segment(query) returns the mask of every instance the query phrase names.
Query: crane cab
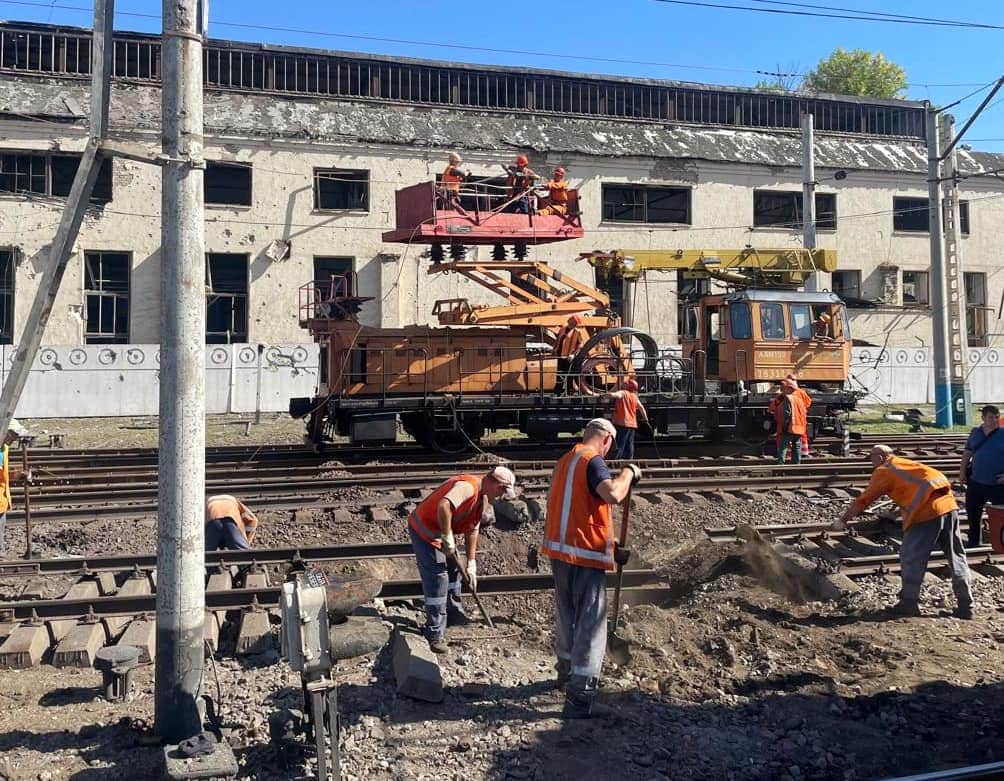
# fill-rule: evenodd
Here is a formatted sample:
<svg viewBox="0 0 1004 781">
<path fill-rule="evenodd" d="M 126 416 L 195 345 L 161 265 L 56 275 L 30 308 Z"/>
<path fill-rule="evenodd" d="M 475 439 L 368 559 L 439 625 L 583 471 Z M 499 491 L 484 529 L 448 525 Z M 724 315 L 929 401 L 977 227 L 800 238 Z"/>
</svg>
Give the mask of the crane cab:
<svg viewBox="0 0 1004 781">
<path fill-rule="evenodd" d="M 797 374 L 800 384 L 826 390 L 839 390 L 848 378 L 852 342 L 846 309 L 840 298 L 832 293 L 748 289 L 730 294 L 706 296 L 684 308 L 680 340 L 684 359 L 691 360 L 698 385 L 705 383 L 726 393 L 737 393 L 741 388 L 753 393 L 764 393 L 791 371 Z"/>
</svg>

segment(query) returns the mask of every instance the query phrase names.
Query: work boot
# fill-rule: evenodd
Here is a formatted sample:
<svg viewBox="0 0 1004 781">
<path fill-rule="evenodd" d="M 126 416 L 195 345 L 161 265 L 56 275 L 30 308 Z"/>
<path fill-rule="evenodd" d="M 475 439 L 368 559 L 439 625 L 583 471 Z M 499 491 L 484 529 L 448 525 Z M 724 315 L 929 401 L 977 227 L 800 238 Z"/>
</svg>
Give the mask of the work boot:
<svg viewBox="0 0 1004 781">
<path fill-rule="evenodd" d="M 557 674 L 554 684 L 556 690 L 564 692 L 571 676 L 570 671 L 570 661 L 559 659 L 555 666 Z"/>
<path fill-rule="evenodd" d="M 562 719 L 573 719 L 604 718 L 611 715 L 611 708 L 596 702 L 596 698 L 598 687 L 598 678 L 574 675 L 571 676 L 565 689 L 565 701 L 562 715 Z"/>
<path fill-rule="evenodd" d="M 440 639 L 429 639 L 429 646 L 432 651 L 437 654 L 444 654 L 448 653 L 448 647 L 444 637 Z"/>
<path fill-rule="evenodd" d="M 960 604 L 953 613 L 953 616 L 965 620 L 973 620 L 974 616 L 974 613 L 971 605 L 961 606 Z"/>
<path fill-rule="evenodd" d="M 904 616 L 918 617 L 922 615 L 918 602 L 900 600 L 888 608 L 888 612 Z"/>
</svg>

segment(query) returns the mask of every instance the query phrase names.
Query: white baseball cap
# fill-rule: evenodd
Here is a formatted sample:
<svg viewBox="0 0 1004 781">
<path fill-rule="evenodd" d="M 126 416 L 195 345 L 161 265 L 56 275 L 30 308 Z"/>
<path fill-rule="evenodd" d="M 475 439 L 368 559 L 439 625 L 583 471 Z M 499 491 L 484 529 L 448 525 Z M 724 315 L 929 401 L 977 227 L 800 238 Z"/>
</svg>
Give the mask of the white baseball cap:
<svg viewBox="0 0 1004 781">
<path fill-rule="evenodd" d="M 29 435 L 28 431 L 16 418 L 12 418 L 9 423 L 8 430 L 20 437 Z"/>
<path fill-rule="evenodd" d="M 500 484 L 506 488 L 504 498 L 512 500 L 516 497 L 515 484 L 515 476 L 512 470 L 504 466 L 497 466 L 488 474 Z"/>
<path fill-rule="evenodd" d="M 588 434 L 590 429 L 602 431 L 613 436 L 617 435 L 616 429 L 611 421 L 605 418 L 594 418 L 587 423 L 585 429 Z"/>
</svg>

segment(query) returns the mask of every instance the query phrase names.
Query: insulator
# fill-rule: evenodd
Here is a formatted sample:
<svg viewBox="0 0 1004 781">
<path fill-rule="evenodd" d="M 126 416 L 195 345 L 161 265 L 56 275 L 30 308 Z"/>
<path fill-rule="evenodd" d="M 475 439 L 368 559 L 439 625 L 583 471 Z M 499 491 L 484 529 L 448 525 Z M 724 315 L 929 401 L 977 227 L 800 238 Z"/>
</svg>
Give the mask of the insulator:
<svg viewBox="0 0 1004 781">
<path fill-rule="evenodd" d="M 514 254 L 517 260 L 525 260 L 527 256 L 528 252 L 528 245 L 524 242 L 520 242 L 515 244 L 514 249 Z"/>
<path fill-rule="evenodd" d="M 492 252 L 492 259 L 496 261 L 501 261 L 505 260 L 507 256 L 507 252 L 505 246 L 501 244 L 494 244 Z"/>
<path fill-rule="evenodd" d="M 445 257 L 443 246 L 439 243 L 431 244 L 430 253 L 430 257 L 433 262 L 438 263 L 443 261 Z"/>
<path fill-rule="evenodd" d="M 453 261 L 461 261 L 465 259 L 467 254 L 467 249 L 465 245 L 459 244 L 451 244 L 450 249 L 450 256 Z"/>
</svg>

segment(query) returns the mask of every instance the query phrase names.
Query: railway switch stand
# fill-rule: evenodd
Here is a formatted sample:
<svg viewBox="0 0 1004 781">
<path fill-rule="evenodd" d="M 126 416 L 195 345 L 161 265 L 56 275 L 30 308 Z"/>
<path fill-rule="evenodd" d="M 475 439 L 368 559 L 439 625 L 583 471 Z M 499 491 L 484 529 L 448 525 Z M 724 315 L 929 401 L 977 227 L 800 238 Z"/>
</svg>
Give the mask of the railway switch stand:
<svg viewBox="0 0 1004 781">
<path fill-rule="evenodd" d="M 132 671 L 139 665 L 140 649 L 134 646 L 126 645 L 105 646 L 95 653 L 94 667 L 102 673 L 102 685 L 105 699 L 109 701 L 118 702 L 126 700 L 131 692 L 132 684 Z"/>
</svg>

